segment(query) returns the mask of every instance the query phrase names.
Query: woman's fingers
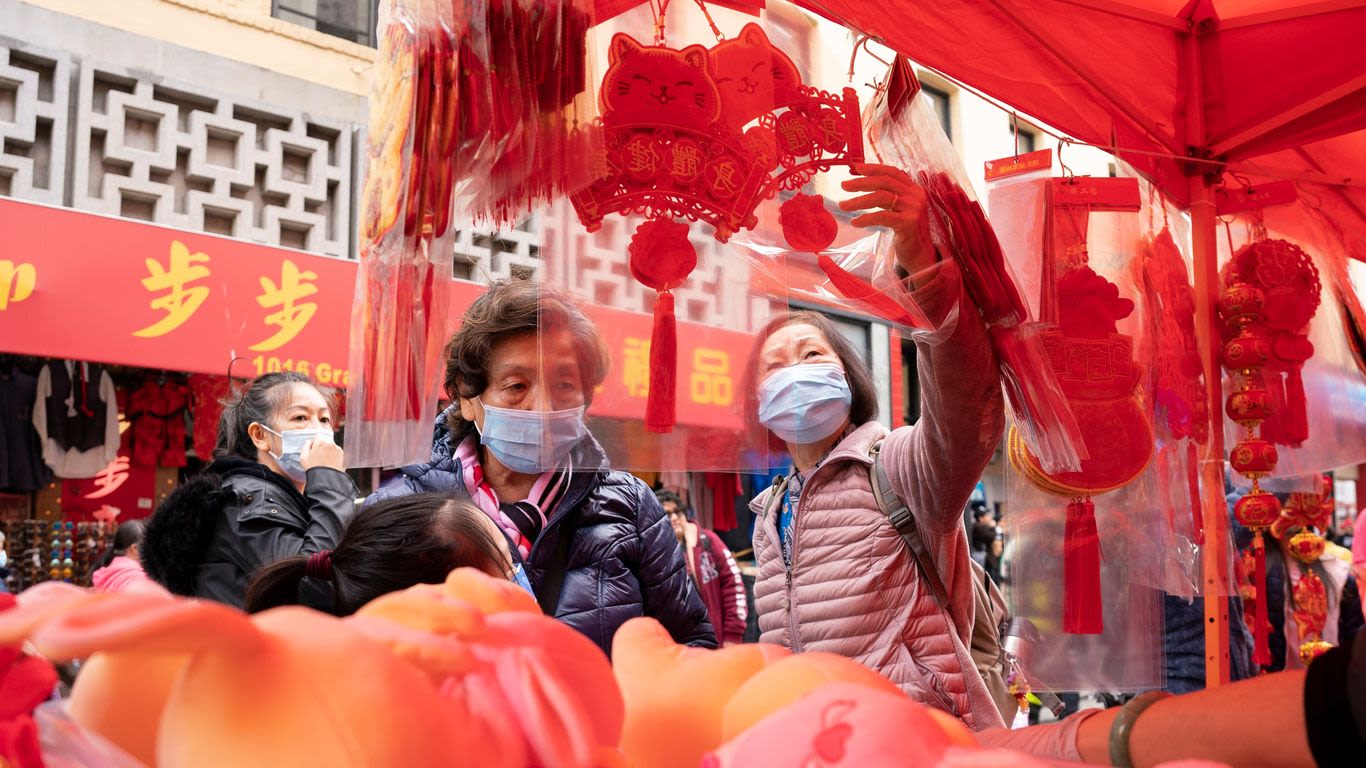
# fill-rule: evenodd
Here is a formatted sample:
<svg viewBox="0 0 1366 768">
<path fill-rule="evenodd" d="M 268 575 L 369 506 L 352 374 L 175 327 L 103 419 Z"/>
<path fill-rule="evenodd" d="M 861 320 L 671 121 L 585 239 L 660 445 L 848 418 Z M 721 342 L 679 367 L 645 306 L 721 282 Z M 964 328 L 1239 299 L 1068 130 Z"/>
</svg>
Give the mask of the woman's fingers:
<svg viewBox="0 0 1366 768">
<path fill-rule="evenodd" d="M 913 183 L 909 175 L 905 171 L 892 166 L 880 164 L 863 163 L 851 165 L 851 171 L 863 177 L 891 177 L 907 183 Z"/>
<path fill-rule="evenodd" d="M 911 222 L 910 218 L 901 213 L 883 210 L 878 210 L 855 217 L 849 222 L 853 226 L 862 228 L 879 226 L 895 230 L 899 230 Z"/>
<path fill-rule="evenodd" d="M 891 190 L 877 190 L 872 192 L 838 202 L 839 209 L 846 211 L 852 211 L 873 208 L 881 208 L 891 210 L 896 208 L 901 197 Z"/>
</svg>

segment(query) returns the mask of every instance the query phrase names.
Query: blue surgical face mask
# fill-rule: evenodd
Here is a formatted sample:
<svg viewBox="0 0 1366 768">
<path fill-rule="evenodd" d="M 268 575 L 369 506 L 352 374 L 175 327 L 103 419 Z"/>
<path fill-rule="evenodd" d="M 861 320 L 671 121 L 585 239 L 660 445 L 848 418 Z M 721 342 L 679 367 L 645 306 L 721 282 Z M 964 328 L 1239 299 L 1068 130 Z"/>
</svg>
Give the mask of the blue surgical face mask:
<svg viewBox="0 0 1366 768">
<path fill-rule="evenodd" d="M 522 564 L 518 563 L 514 568 L 511 580 L 524 589 L 534 597 L 535 593 L 533 588 L 526 574 Z"/>
<path fill-rule="evenodd" d="M 482 443 L 507 469 L 524 474 L 537 474 L 543 471 L 564 466 L 574 447 L 585 437 L 586 429 L 583 419 L 584 407 L 550 411 L 519 410 L 489 406 L 479 401 L 485 412 L 483 427 L 476 426 Z"/>
<path fill-rule="evenodd" d="M 844 424 L 850 413 L 852 396 L 843 368 L 833 363 L 793 364 L 774 372 L 760 385 L 758 416 L 760 422 L 785 442 L 796 444 L 812 444 L 829 437 Z"/>
<path fill-rule="evenodd" d="M 262 424 L 263 429 L 281 438 L 281 454 L 270 453 L 286 476 L 298 483 L 306 482 L 306 471 L 301 464 L 301 452 L 304 446 L 317 437 L 329 442 L 334 441 L 333 430 L 326 428 L 318 428 L 287 430 L 283 432 L 278 432 Z"/>
</svg>

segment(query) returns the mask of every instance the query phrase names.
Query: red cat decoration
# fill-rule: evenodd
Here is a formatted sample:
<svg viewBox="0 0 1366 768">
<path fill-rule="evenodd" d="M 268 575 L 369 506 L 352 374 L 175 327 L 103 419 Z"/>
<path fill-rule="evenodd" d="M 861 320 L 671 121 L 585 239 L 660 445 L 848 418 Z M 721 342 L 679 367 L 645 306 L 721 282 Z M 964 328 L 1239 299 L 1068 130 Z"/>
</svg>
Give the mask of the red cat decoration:
<svg viewBox="0 0 1366 768">
<path fill-rule="evenodd" d="M 629 250 L 632 275 L 657 292 L 645 427 L 654 432 L 670 432 L 675 424 L 676 334 L 671 291 L 686 281 L 697 260 L 684 220 L 708 223 L 718 241 L 726 242 L 736 231 L 757 226 L 756 206 L 781 191 L 798 189 L 832 165 L 862 162 L 863 150 L 858 101 L 852 88 L 838 96 L 804 85 L 792 60 L 771 44 L 759 25 L 751 23 L 735 39 L 723 40 L 709 50 L 697 44 L 680 49 L 645 45 L 625 34 L 616 34 L 609 47 L 609 66 L 600 86 L 602 153 L 599 177 L 570 198 L 588 232 L 598 231 L 606 215 L 642 216 L 648 219 L 636 229 Z"/>
</svg>

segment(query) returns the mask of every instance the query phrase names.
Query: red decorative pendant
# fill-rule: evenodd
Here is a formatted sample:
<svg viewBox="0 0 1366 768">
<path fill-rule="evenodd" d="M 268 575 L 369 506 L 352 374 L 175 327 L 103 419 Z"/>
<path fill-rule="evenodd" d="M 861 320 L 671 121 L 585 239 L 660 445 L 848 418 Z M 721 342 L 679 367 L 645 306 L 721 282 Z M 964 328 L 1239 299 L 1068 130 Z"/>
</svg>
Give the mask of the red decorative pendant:
<svg viewBox="0 0 1366 768">
<path fill-rule="evenodd" d="M 639 281 L 662 292 L 656 308 L 646 426 L 653 431 L 671 431 L 674 421 L 674 321 L 669 290 L 684 284 L 697 258 L 687 238 L 686 220 L 705 223 L 719 242 L 726 242 L 736 231 L 757 226 L 756 206 L 781 190 L 796 190 L 833 165 L 863 161 L 862 133 L 857 96 L 848 87 L 838 96 L 804 85 L 793 62 L 768 40 L 761 27 L 751 22 L 735 37 L 708 49 L 696 44 L 682 49 L 643 44 L 626 34 L 616 34 L 609 47 L 609 66 L 600 87 L 602 151 L 600 176 L 570 197 L 580 219 L 589 232 L 598 231 L 605 217 L 612 214 L 645 216 L 631 243 L 631 272 Z M 783 210 L 784 229 L 799 250 L 821 250 L 834 241 L 833 217 L 806 201 L 795 202 L 796 209 L 812 216 L 807 220 L 793 217 L 790 200 Z"/>
</svg>

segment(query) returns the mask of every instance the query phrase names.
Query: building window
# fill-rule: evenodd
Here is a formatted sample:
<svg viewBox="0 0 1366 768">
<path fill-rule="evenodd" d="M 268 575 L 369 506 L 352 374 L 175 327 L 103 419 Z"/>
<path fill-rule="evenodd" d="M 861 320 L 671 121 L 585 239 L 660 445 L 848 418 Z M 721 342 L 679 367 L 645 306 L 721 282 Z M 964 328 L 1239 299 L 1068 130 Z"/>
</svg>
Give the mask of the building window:
<svg viewBox="0 0 1366 768">
<path fill-rule="evenodd" d="M 1019 129 L 1015 136 L 1016 150 L 1016 154 L 1025 154 L 1033 152 L 1037 149 L 1037 134 L 1031 131 Z"/>
<path fill-rule="evenodd" d="M 944 91 L 922 83 L 921 93 L 930 100 L 932 108 L 939 119 L 946 136 L 953 140 L 952 122 L 950 108 L 950 94 Z"/>
<path fill-rule="evenodd" d="M 379 0 L 272 0 L 272 15 L 276 18 L 354 42 L 372 47 L 376 45 L 376 30 Z"/>
</svg>

